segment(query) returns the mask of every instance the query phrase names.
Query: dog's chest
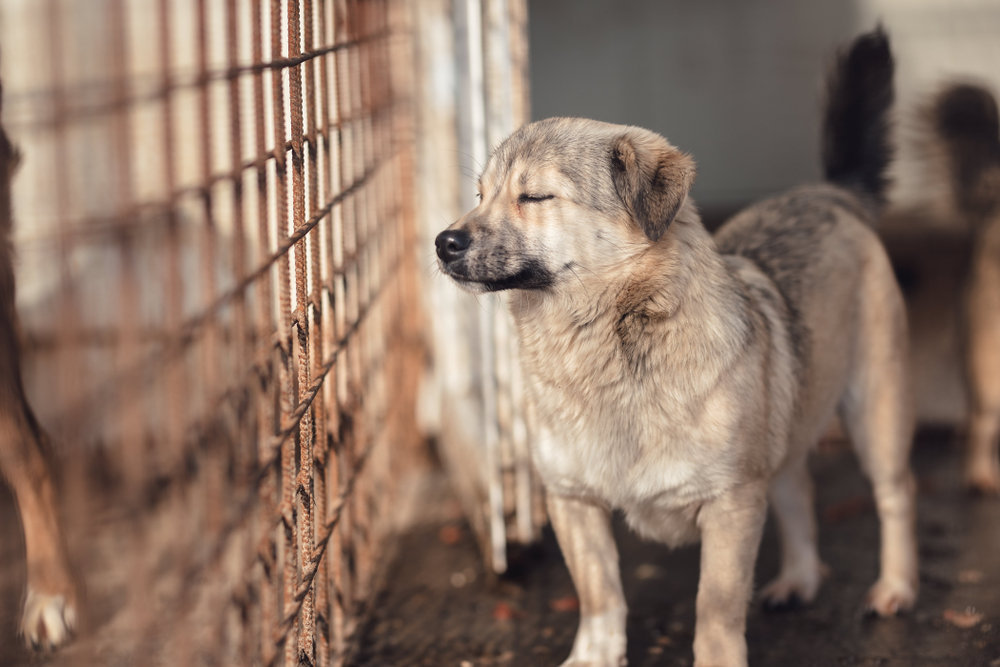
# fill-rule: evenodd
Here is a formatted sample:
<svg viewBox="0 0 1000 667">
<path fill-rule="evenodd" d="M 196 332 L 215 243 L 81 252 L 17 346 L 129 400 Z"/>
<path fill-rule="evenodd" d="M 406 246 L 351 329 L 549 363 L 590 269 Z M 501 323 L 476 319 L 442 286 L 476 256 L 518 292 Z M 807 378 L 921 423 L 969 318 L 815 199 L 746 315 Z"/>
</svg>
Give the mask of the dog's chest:
<svg viewBox="0 0 1000 667">
<path fill-rule="evenodd" d="M 734 427 L 734 411 L 723 392 L 691 396 L 686 389 L 662 377 L 642 382 L 631 376 L 625 363 L 616 370 L 613 359 L 602 364 L 592 357 L 589 362 L 600 371 L 574 378 L 558 375 L 531 378 L 541 428 L 534 450 L 537 467 L 548 488 L 556 492 L 595 498 L 612 506 L 626 509 L 652 502 L 664 506 L 684 506 L 704 499 L 729 482 L 727 471 L 734 469 L 730 444 Z"/>
<path fill-rule="evenodd" d="M 626 511 L 652 503 L 661 508 L 687 506 L 714 496 L 735 483 L 745 445 L 743 438 L 748 406 L 761 400 L 759 391 L 746 392 L 733 368 L 742 346 L 729 340 L 743 335 L 732 323 L 727 327 L 697 302 L 668 319 L 655 317 L 628 332 L 634 340 L 625 340 L 619 327 L 623 319 L 618 309 L 608 308 L 581 326 L 557 308 L 515 311 L 522 343 L 522 365 L 537 415 L 538 434 L 532 446 L 536 464 L 547 487 L 555 492 L 591 498 Z"/>
</svg>

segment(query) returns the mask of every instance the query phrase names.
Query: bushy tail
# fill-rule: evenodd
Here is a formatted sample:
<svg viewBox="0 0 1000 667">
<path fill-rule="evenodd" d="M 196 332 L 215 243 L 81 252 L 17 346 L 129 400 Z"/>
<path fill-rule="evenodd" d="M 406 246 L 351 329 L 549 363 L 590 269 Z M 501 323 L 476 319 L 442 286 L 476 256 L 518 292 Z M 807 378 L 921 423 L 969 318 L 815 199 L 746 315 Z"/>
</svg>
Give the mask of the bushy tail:
<svg viewBox="0 0 1000 667">
<path fill-rule="evenodd" d="M 934 131 L 941 141 L 949 160 L 953 191 L 958 208 L 976 223 L 980 222 L 1000 206 L 1000 120 L 996 101 L 990 92 L 978 86 L 967 84 L 955 84 L 942 91 L 936 98 L 931 109 L 931 121 Z"/>
<path fill-rule="evenodd" d="M 893 157 L 893 151 L 889 136 L 890 126 L 889 113 L 894 100 L 893 76 L 894 63 L 887 35 L 879 26 L 872 32 L 859 36 L 846 51 L 839 54 L 828 78 L 828 93 L 823 128 L 823 164 L 826 180 L 856 191 L 880 206 L 884 203 L 888 181 L 886 170 Z"/>
</svg>

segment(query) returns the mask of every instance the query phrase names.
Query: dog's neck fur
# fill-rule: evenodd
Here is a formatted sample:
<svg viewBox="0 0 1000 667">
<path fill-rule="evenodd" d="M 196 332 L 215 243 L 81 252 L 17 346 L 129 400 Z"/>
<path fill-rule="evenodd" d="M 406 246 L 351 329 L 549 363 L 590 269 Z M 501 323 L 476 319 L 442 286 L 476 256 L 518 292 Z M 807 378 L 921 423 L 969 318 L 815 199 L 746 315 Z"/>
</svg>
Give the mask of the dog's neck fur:
<svg viewBox="0 0 1000 667">
<path fill-rule="evenodd" d="M 571 382 L 580 368 L 599 369 L 609 383 L 620 382 L 642 385 L 648 368 L 676 366 L 689 369 L 685 373 L 677 372 L 676 389 L 694 398 L 709 388 L 690 384 L 700 377 L 702 384 L 711 384 L 738 356 L 750 334 L 751 323 L 745 290 L 716 250 L 714 240 L 705 229 L 693 205 L 687 203 L 660 241 L 646 246 L 611 271 L 600 274 L 574 270 L 573 288 L 514 293 L 509 304 L 518 326 L 526 359 L 559 357 L 561 365 L 525 363 L 526 368 L 562 368 L 561 376 L 536 379 L 559 386 Z M 703 372 L 691 373 L 692 363 L 702 365 Z M 652 328 L 660 330 L 658 336 L 647 335 Z M 685 336 L 670 334 L 684 328 Z"/>
</svg>

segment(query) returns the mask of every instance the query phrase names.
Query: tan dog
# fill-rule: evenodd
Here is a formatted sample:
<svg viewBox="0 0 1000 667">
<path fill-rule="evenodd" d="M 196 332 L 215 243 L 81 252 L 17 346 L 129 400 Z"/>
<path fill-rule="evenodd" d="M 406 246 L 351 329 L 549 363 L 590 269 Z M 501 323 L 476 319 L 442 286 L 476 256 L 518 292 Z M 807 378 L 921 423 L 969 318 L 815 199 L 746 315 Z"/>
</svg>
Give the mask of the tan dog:
<svg viewBox="0 0 1000 667">
<path fill-rule="evenodd" d="M 24 533 L 27 556 L 27 587 L 20 629 L 25 641 L 37 648 L 54 649 L 69 639 L 76 622 L 77 596 L 56 508 L 54 484 L 44 450 L 44 435 L 26 399 L 21 381 L 13 263 L 10 180 L 18 159 L 16 150 L 0 127 L 0 472 L 12 488 L 19 510 Z"/>
<path fill-rule="evenodd" d="M 944 149 L 956 207 L 967 219 L 974 232 L 973 256 L 968 279 L 964 310 L 966 366 L 970 405 L 965 473 L 966 483 L 975 490 L 994 495 L 1000 493 L 1000 454 L 997 449 L 1000 436 L 1000 125 L 996 101 L 988 91 L 977 86 L 961 84 L 950 87 L 939 95 L 930 110 L 931 138 Z"/>
<path fill-rule="evenodd" d="M 609 517 L 616 508 L 639 534 L 673 545 L 703 541 L 693 654 L 698 667 L 746 665 L 745 621 L 757 551 L 770 497 L 782 530 L 783 560 L 780 575 L 762 591 L 771 605 L 814 598 L 821 576 L 806 455 L 838 408 L 874 487 L 882 531 L 881 576 L 868 594 L 868 608 L 884 616 L 912 606 L 918 593 L 914 484 L 908 463 L 913 422 L 907 379 L 907 335 L 904 305 L 886 254 L 869 224 L 881 198 L 888 159 L 886 116 L 892 100 L 892 59 L 884 33 L 862 36 L 835 70 L 827 116 L 826 166 L 829 184 L 802 188 L 744 211 L 711 238 L 688 195 L 695 171 L 692 160 L 652 131 L 579 119 L 548 119 L 519 129 L 494 152 L 480 179 L 481 204 L 436 238 L 442 270 L 469 291 L 514 289 L 510 304 L 521 338 L 524 371 L 538 418 L 533 457 L 547 487 L 550 517 L 580 598 L 582 620 L 566 666 L 615 667 L 626 663 L 626 608 Z"/>
</svg>

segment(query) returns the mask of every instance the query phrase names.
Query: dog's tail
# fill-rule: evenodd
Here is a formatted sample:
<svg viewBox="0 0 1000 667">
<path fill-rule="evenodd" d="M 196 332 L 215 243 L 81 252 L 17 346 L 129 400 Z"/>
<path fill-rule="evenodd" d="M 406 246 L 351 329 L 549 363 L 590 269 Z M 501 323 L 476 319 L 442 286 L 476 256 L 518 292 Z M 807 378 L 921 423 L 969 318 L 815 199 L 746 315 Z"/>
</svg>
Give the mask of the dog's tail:
<svg viewBox="0 0 1000 667">
<path fill-rule="evenodd" d="M 1000 205 L 1000 121 L 996 100 L 988 90 L 972 84 L 954 84 L 942 91 L 935 99 L 930 109 L 930 121 L 933 133 L 941 142 L 948 160 L 954 198 L 959 210 L 975 224 L 989 217 Z"/>
<path fill-rule="evenodd" d="M 827 181 L 854 190 L 879 207 L 885 202 L 888 180 L 886 171 L 893 157 L 889 115 L 894 99 L 894 63 L 887 36 L 880 25 L 872 32 L 859 36 L 846 51 L 839 54 L 828 77 L 828 93 L 823 128 L 823 144 L 822 149 L 824 174 Z"/>
</svg>

